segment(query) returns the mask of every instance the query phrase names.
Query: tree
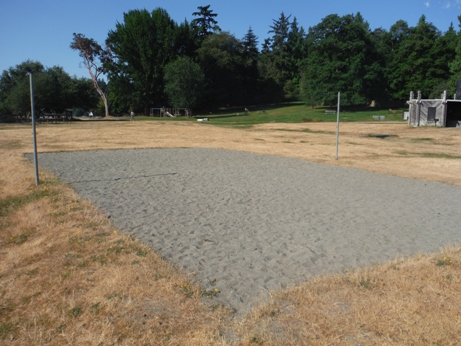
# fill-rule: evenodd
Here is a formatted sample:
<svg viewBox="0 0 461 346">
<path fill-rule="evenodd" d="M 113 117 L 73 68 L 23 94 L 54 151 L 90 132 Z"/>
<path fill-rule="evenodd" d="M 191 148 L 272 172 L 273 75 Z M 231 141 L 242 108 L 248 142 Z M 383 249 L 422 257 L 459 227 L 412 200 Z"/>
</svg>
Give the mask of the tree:
<svg viewBox="0 0 461 346">
<path fill-rule="evenodd" d="M 305 38 L 305 32 L 303 28 L 298 26 L 296 17 L 290 22 L 291 15 L 287 16 L 282 12 L 278 20 L 273 20 L 273 24 L 269 33 L 273 34 L 270 38 L 265 40 L 260 60 L 260 74 L 266 82 L 273 86 L 278 85 L 273 91 L 277 89 L 283 90 L 283 97 L 286 99 L 299 99 L 299 90 L 300 68 L 302 60 L 306 57 L 307 52 Z"/>
<path fill-rule="evenodd" d="M 430 54 L 432 61 L 427 72 L 427 77 L 430 81 L 430 85 L 428 86 L 431 90 L 428 96 L 434 98 L 439 98 L 445 89 L 451 96 L 455 90 L 455 84 L 451 82 L 450 64 L 456 59 L 457 54 L 456 53 L 457 35 L 452 23 L 446 32 L 437 38 L 434 45 L 431 47 Z"/>
<path fill-rule="evenodd" d="M 393 53 L 390 42 L 390 33 L 382 28 L 378 28 L 371 32 L 370 33 L 370 38 L 374 47 L 369 59 L 371 63 L 369 77 L 372 84 L 373 92 L 370 96 L 372 101 L 375 101 L 375 105 L 387 105 L 391 100 L 389 82 L 389 78 L 388 78 L 390 70 L 388 65 L 393 57 Z"/>
<path fill-rule="evenodd" d="M 376 72 L 376 66 L 373 59 L 376 54 L 375 47 L 371 38 L 368 24 L 359 13 L 355 15 L 348 15 L 341 17 L 337 15 L 330 15 L 323 19 L 321 23 L 309 29 L 308 38 L 308 57 L 305 62 L 302 84 L 302 93 L 304 101 L 311 105 L 336 104 L 337 92 L 341 90 L 341 102 L 345 105 L 354 105 L 365 104 L 375 98 L 373 89 Z"/>
<path fill-rule="evenodd" d="M 397 24 L 397 28 L 393 27 L 390 31 L 395 31 L 397 39 L 397 48 L 390 64 L 391 69 L 390 78 L 393 97 L 398 100 L 406 100 L 410 91 L 420 90 L 423 95 L 428 95 L 434 87 L 440 80 L 436 81 L 432 79 L 429 73 L 433 65 L 433 56 L 430 55 L 437 40 L 441 35 L 439 30 L 432 24 L 427 22 L 424 15 L 420 17 L 417 27 L 408 28 L 400 20 Z"/>
<path fill-rule="evenodd" d="M 100 96 L 104 104 L 105 110 L 105 115 L 109 116 L 108 99 L 106 93 L 101 89 L 98 82 L 101 75 L 107 73 L 107 69 L 106 67 L 107 63 L 111 61 L 111 53 L 109 49 L 104 49 L 93 39 L 87 38 L 82 34 L 73 33 L 73 40 L 70 45 L 70 48 L 79 52 L 79 56 L 83 58 L 83 61 L 89 73 L 94 86 L 94 87 Z M 95 61 L 99 59 L 99 63 Z"/>
<path fill-rule="evenodd" d="M 56 66 L 49 68 L 45 68 L 41 63 L 28 60 L 14 67 L 11 67 L 8 71 L 4 71 L 0 79 L 0 106 L 3 113 L 19 113 L 24 114 L 29 112 L 30 108 L 30 94 L 29 73 L 34 73 L 34 79 L 35 108 L 40 112 L 49 112 L 53 111 L 60 112 L 73 107 L 94 107 L 97 102 L 96 94 L 92 88 L 90 80 L 71 77 L 64 71 L 62 67 Z"/>
<path fill-rule="evenodd" d="M 242 40 L 243 54 L 243 61 L 245 70 L 243 78 L 242 85 L 244 93 L 244 103 L 249 104 L 255 102 L 257 93 L 259 75 L 258 64 L 259 53 L 258 48 L 258 38 L 254 33 L 251 26 Z"/>
<path fill-rule="evenodd" d="M 213 33 L 219 33 L 221 30 L 217 23 L 218 23 L 215 18 L 218 15 L 209 9 L 211 5 L 205 6 L 198 6 L 199 11 L 193 13 L 193 16 L 199 17 L 191 21 L 192 25 L 197 28 L 199 35 L 202 39 L 206 38 L 209 35 Z"/>
<path fill-rule="evenodd" d="M 450 84 L 454 88 L 456 85 L 457 80 L 461 78 L 461 29 L 457 34 L 456 38 L 455 39 L 455 52 L 456 54 L 454 59 L 449 63 L 449 67 L 451 76 L 450 80 Z M 461 28 L 461 14 L 459 17 L 458 15 L 459 25 L 460 30 Z"/>
<path fill-rule="evenodd" d="M 244 78 L 245 69 L 241 42 L 234 36 L 227 32 L 221 32 L 221 33 L 210 35 L 203 41 L 202 45 L 197 51 L 197 61 L 205 74 L 207 99 L 210 105 L 219 106 L 231 104 L 235 105 L 242 104 L 244 97 L 244 91 L 242 86 L 242 82 Z"/>
<path fill-rule="evenodd" d="M 177 53 L 177 56 L 187 56 L 193 58 L 197 49 L 199 48 L 201 42 L 198 37 L 197 30 L 195 27 L 186 20 L 178 26 L 175 31 L 174 38 L 175 45 L 174 49 Z"/>
<path fill-rule="evenodd" d="M 204 75 L 199 65 L 191 59 L 187 57 L 182 57 L 168 64 L 165 68 L 165 90 L 172 106 L 178 108 L 184 108 L 191 109 L 198 105 L 203 94 L 204 79 Z"/>
<path fill-rule="evenodd" d="M 392 25 L 387 36 L 388 53 L 386 62 L 386 73 L 389 84 L 389 90 L 390 96 L 394 99 L 398 99 L 407 93 L 405 82 L 405 74 L 409 72 L 410 68 L 404 53 L 402 59 L 400 56 L 406 44 L 406 41 L 410 35 L 411 31 L 406 21 L 402 20 L 398 20 L 395 24 Z M 400 90 L 404 90 L 402 93 L 398 94 Z"/>
<path fill-rule="evenodd" d="M 273 25 L 269 27 L 272 29 L 267 33 L 272 33 L 270 49 L 264 60 L 267 66 L 266 71 L 267 73 L 265 77 L 272 77 L 283 87 L 288 77 L 289 54 L 288 47 L 288 39 L 290 28 L 290 19 L 291 15 L 287 16 L 282 12 L 278 20 L 273 20 Z"/>
<path fill-rule="evenodd" d="M 141 109 L 145 114 L 149 114 L 149 108 L 156 104 L 162 104 L 167 100 L 164 91 L 164 68 L 170 62 L 176 59 L 179 53 L 176 49 L 178 46 L 175 41 L 176 24 L 164 9 L 158 8 L 150 13 L 146 10 L 133 10 L 124 14 L 124 23 L 116 23 L 116 29 L 109 32 L 107 40 L 108 47 L 113 54 L 113 58 L 108 65 L 109 84 L 110 90 L 116 94 L 118 103 L 128 108 Z"/>
<path fill-rule="evenodd" d="M 10 113 L 14 111 L 11 108 L 11 100 L 8 100 L 14 88 L 25 79 L 27 78 L 28 73 L 38 73 L 44 71 L 44 67 L 40 62 L 36 61 L 27 60 L 22 63 L 3 71 L 0 80 L 0 113 Z"/>
<path fill-rule="evenodd" d="M 297 21 L 296 16 L 291 24 L 291 25 L 287 40 L 288 57 L 287 66 L 287 80 L 285 81 L 284 90 L 286 97 L 290 99 L 299 99 L 299 83 L 301 76 L 301 68 L 303 59 L 307 57 L 307 49 L 306 34 L 303 27 L 299 27 Z"/>
</svg>

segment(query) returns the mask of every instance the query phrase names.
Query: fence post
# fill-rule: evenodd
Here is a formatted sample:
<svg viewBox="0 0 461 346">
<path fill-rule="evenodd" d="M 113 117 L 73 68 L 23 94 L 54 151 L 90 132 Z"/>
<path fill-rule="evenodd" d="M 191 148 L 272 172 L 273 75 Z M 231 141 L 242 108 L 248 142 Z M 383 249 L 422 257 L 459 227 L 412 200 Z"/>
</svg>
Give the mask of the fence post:
<svg viewBox="0 0 461 346">
<path fill-rule="evenodd" d="M 30 90 L 31 106 L 32 128 L 33 141 L 34 157 L 35 177 L 35 181 L 36 185 L 39 185 L 38 164 L 37 154 L 36 135 L 36 124 L 35 117 L 34 96 L 34 82 L 33 73 L 30 73 Z"/>
</svg>

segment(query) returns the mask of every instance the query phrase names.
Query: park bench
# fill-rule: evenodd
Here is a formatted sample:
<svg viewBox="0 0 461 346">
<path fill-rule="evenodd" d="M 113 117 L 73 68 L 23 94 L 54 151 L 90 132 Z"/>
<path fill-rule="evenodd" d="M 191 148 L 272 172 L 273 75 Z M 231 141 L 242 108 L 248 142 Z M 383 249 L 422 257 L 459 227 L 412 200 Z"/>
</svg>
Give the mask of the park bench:
<svg viewBox="0 0 461 346">
<path fill-rule="evenodd" d="M 326 110 L 325 109 L 324 114 L 335 114 L 338 112 L 334 110 Z"/>
<path fill-rule="evenodd" d="M 385 120 L 385 116 L 383 115 L 373 115 L 373 120 Z"/>
</svg>

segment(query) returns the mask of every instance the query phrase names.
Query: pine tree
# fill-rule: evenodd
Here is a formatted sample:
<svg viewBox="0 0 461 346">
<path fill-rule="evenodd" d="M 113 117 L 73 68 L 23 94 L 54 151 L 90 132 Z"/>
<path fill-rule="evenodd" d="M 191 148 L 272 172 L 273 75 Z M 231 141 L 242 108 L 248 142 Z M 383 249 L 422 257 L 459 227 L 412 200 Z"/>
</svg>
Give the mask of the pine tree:
<svg viewBox="0 0 461 346">
<path fill-rule="evenodd" d="M 250 26 L 247 33 L 242 40 L 243 52 L 243 56 L 245 68 L 245 74 L 243 79 L 244 97 L 244 103 L 247 105 L 256 101 L 259 74 L 258 67 L 258 59 L 259 55 L 258 46 L 258 39 Z"/>
<path fill-rule="evenodd" d="M 222 31 L 218 25 L 218 23 L 215 18 L 218 17 L 216 13 L 209 9 L 211 5 L 205 6 L 198 6 L 199 11 L 193 13 L 193 16 L 199 17 L 193 20 L 192 20 L 191 24 L 197 28 L 199 36 L 203 39 L 207 36 L 213 33 Z"/>
<path fill-rule="evenodd" d="M 456 53 L 455 57 L 451 63 L 449 63 L 449 67 L 451 76 L 450 81 L 450 85 L 454 88 L 456 87 L 456 83 L 458 79 L 461 79 L 461 15 L 459 16 L 458 17 L 459 23 L 459 27 L 460 29 L 457 34 L 455 51 Z"/>
</svg>

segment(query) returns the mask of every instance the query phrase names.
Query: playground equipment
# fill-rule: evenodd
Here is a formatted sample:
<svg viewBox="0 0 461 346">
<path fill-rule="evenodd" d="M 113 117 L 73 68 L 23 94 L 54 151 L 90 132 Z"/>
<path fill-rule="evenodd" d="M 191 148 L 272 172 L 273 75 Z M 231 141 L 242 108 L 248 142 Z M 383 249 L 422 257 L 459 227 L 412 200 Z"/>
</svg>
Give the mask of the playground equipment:
<svg viewBox="0 0 461 346">
<path fill-rule="evenodd" d="M 151 108 L 150 111 L 150 116 L 165 117 L 165 116 L 169 117 L 190 116 L 192 115 L 191 110 L 186 108 L 168 108 L 163 107 L 159 108 Z"/>
</svg>

